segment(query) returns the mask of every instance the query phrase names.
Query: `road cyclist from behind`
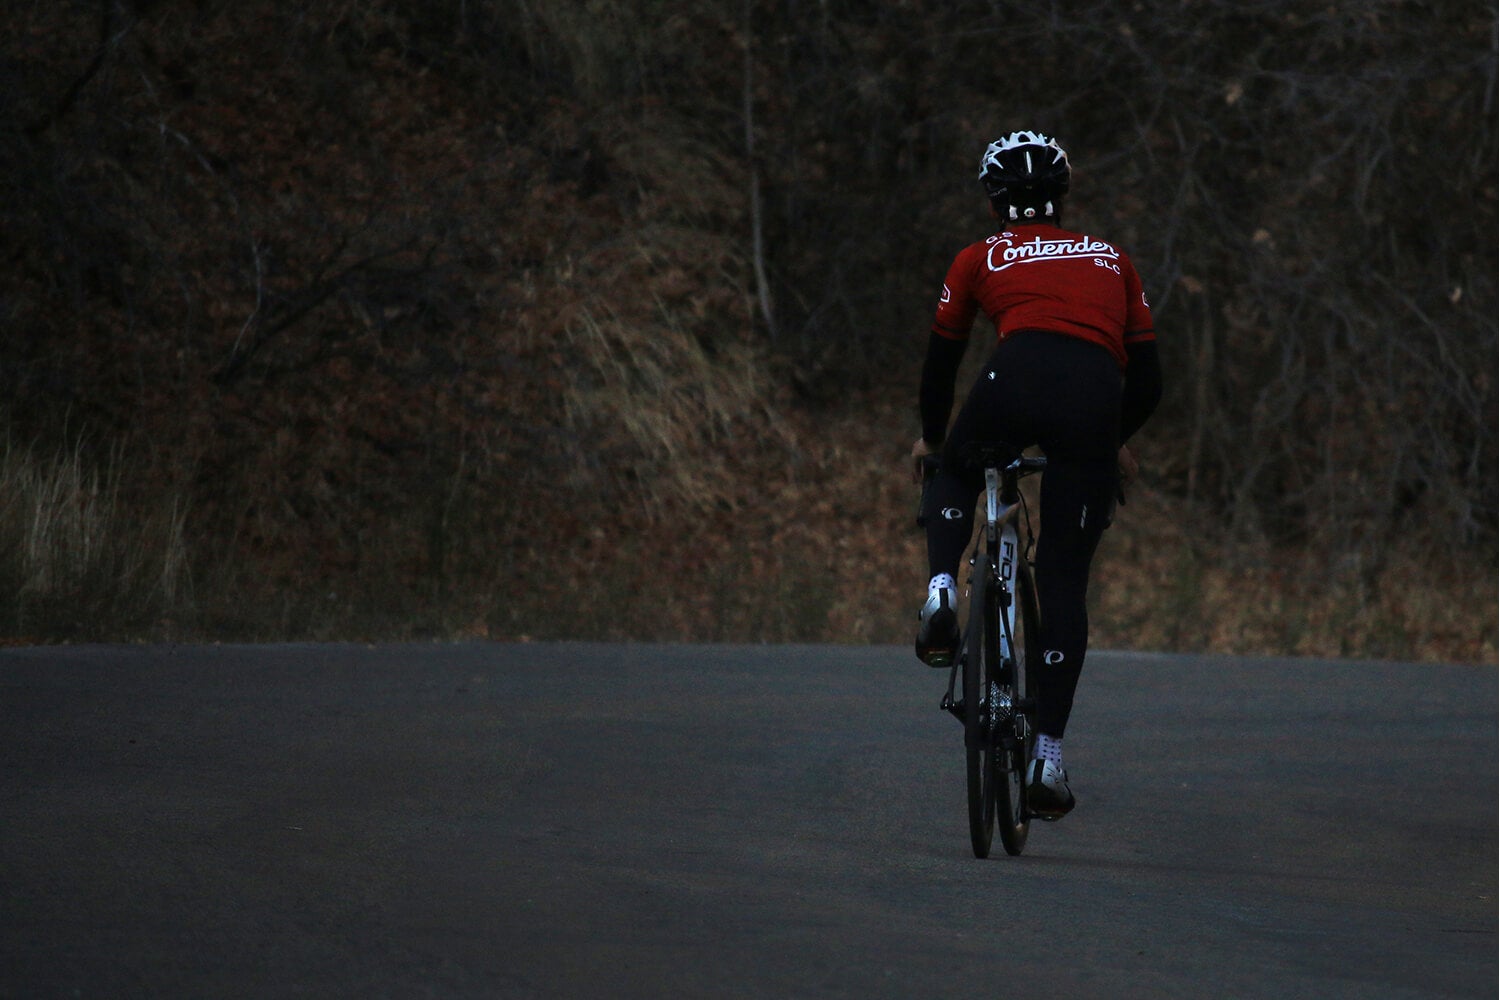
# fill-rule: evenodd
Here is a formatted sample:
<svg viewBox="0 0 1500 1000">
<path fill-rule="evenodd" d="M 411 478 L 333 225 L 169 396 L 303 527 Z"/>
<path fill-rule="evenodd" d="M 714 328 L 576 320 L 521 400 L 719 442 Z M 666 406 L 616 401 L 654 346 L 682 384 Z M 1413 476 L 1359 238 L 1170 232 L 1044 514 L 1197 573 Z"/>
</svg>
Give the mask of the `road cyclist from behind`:
<svg viewBox="0 0 1500 1000">
<path fill-rule="evenodd" d="M 1088 643 L 1086 596 L 1091 563 L 1123 482 L 1136 474 L 1136 461 L 1125 444 L 1152 414 L 1161 396 L 1162 382 L 1151 312 L 1136 270 L 1127 255 L 1106 240 L 1062 228 L 1061 215 L 1072 177 L 1069 159 L 1056 140 L 1036 131 L 1016 131 L 987 145 L 978 172 L 1000 230 L 960 251 L 946 274 L 922 369 L 919 398 L 922 432 L 910 451 L 917 470 L 929 454 L 942 459 L 927 489 L 927 540 L 930 580 L 915 645 L 918 658 L 934 667 L 949 667 L 958 653 L 957 573 L 973 530 L 977 497 L 984 488 L 983 470 L 963 461 L 970 443 L 1003 443 L 1016 451 L 1038 445 L 1048 458 L 1040 489 L 1040 528 L 1034 558 L 1043 663 L 1035 666 L 1037 739 L 1026 773 L 1026 805 L 1033 815 L 1058 820 L 1076 803 L 1063 766 L 1062 745 Z M 949 429 L 959 366 L 975 317 L 981 309 L 994 325 L 998 341 Z"/>
</svg>

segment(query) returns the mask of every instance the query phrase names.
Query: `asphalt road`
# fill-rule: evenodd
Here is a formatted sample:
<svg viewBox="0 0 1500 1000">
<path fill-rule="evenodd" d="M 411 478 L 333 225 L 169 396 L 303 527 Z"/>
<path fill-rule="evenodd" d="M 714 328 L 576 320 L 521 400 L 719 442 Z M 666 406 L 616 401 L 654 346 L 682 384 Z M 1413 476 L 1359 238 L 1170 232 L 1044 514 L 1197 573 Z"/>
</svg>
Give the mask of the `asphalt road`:
<svg viewBox="0 0 1500 1000">
<path fill-rule="evenodd" d="M 0 997 L 621 997 L 1494 998 L 1497 981 L 1497 672 L 1495 668 L 1091 653 L 1067 745 L 1078 809 L 1060 824 L 1035 824 L 1025 856 L 975 861 L 967 842 L 959 725 L 937 709 L 943 677 L 891 648 L 471 644 L 390 646 L 67 647 L 0 651 Z"/>
</svg>

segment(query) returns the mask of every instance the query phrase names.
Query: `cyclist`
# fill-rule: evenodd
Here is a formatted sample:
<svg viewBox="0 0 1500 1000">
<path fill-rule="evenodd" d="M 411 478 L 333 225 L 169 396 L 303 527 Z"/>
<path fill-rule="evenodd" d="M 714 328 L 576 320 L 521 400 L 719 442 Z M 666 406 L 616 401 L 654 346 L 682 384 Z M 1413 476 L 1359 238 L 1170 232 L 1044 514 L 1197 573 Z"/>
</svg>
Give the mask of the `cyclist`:
<svg viewBox="0 0 1500 1000">
<path fill-rule="evenodd" d="M 1027 772 L 1027 806 L 1042 819 L 1058 819 L 1075 805 L 1062 764 L 1062 741 L 1087 647 L 1088 625 L 1085 599 L 1091 560 L 1112 512 L 1120 481 L 1135 475 L 1136 463 L 1125 443 L 1148 419 L 1160 398 L 1162 382 L 1152 318 L 1139 276 L 1128 257 L 1109 242 L 1061 228 L 1061 210 L 1072 178 L 1068 156 L 1055 140 L 1039 132 L 1018 131 L 987 145 L 978 173 L 1001 230 L 959 252 L 947 273 L 923 364 L 919 396 L 922 433 L 910 452 L 919 470 L 924 455 L 941 454 L 941 466 L 928 487 L 927 544 L 931 579 L 916 641 L 916 656 L 934 667 L 950 667 L 959 643 L 955 576 L 971 534 L 984 471 L 964 462 L 963 449 L 971 441 L 1003 442 L 1016 450 L 1038 444 L 1049 460 L 1040 491 L 1040 530 L 1034 555 L 1043 663 L 1027 665 L 1036 672 L 1036 750 Z M 982 309 L 995 326 L 999 342 L 945 436 L 960 361 L 977 311 Z"/>
</svg>

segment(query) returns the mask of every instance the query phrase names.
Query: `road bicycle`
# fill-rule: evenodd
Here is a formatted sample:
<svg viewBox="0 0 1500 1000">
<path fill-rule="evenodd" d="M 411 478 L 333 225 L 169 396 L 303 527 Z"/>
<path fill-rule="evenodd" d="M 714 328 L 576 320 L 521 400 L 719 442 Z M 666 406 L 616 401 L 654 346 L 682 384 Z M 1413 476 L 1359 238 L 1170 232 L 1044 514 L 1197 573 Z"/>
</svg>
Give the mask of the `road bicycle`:
<svg viewBox="0 0 1500 1000">
<path fill-rule="evenodd" d="M 1033 674 L 1041 661 L 1038 608 L 1032 564 L 1033 535 L 1028 509 L 1018 486 L 1023 477 L 1045 470 L 1046 457 L 1015 457 L 1015 450 L 1001 444 L 972 447 L 964 457 L 985 470 L 985 522 L 971 555 L 967 620 L 940 707 L 963 723 L 970 839 L 976 859 L 989 856 L 996 827 L 1007 855 L 1020 855 L 1028 838 L 1031 816 L 1025 801 L 1025 771 L 1035 742 Z M 924 478 L 930 479 L 937 463 L 924 466 Z"/>
</svg>

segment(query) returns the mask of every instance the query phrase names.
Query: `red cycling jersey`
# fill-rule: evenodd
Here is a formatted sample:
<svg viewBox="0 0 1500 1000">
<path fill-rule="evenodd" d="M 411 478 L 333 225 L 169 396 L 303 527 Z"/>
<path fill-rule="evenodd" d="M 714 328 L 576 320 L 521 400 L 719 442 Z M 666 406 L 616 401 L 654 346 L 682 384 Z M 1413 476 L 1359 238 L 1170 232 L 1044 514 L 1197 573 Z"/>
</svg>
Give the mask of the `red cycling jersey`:
<svg viewBox="0 0 1500 1000">
<path fill-rule="evenodd" d="M 1127 365 L 1126 345 L 1155 340 L 1151 314 L 1138 274 L 1127 256 L 1108 242 L 1045 224 L 1027 224 L 1008 229 L 961 250 L 948 271 L 933 327 L 934 333 L 956 340 L 967 339 L 978 309 L 982 309 L 994 324 L 1000 341 L 1018 330 L 1040 329 L 1077 337 L 1109 349 L 1122 371 Z"/>
</svg>

